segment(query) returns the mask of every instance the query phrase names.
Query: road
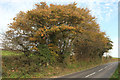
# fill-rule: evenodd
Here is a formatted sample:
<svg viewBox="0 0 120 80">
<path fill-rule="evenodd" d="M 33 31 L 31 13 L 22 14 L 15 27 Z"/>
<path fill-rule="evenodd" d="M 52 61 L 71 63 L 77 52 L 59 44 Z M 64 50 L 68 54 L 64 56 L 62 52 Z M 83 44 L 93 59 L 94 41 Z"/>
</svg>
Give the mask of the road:
<svg viewBox="0 0 120 80">
<path fill-rule="evenodd" d="M 118 62 L 113 62 L 109 63 L 95 67 L 90 69 L 78 72 L 71 74 L 59 77 L 57 78 L 110 78 L 112 74 L 113 74 L 116 69 L 118 65 Z"/>
</svg>

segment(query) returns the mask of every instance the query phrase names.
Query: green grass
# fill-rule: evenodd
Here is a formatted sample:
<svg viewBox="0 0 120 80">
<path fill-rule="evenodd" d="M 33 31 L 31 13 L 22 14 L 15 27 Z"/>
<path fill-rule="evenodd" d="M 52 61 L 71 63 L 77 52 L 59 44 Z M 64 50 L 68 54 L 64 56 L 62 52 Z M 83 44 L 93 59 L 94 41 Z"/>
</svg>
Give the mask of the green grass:
<svg viewBox="0 0 120 80">
<path fill-rule="evenodd" d="M 2 53 L 2 77 L 5 78 L 19 78 L 17 77 L 24 78 L 47 78 L 59 76 L 71 73 L 76 72 L 90 68 L 109 62 L 110 60 L 103 59 L 101 62 L 101 59 L 97 59 L 93 61 L 85 60 L 80 60 L 79 62 L 69 63 L 68 64 L 64 66 L 65 65 L 61 64 L 50 66 L 50 65 L 46 67 L 39 66 L 41 65 L 37 63 L 40 61 L 37 58 L 39 57 L 37 56 L 27 58 L 23 55 L 22 55 L 23 53 L 22 52 L 12 51 L 7 51 L 3 50 Z M 31 64 L 28 64 L 29 63 Z"/>
<path fill-rule="evenodd" d="M 24 52 L 16 51 L 10 51 L 2 50 L 2 56 L 11 56 L 22 55 L 23 53 Z"/>
<path fill-rule="evenodd" d="M 111 80 L 115 79 L 120 80 L 120 64 L 119 62 L 118 67 L 115 71 L 110 80 Z"/>
</svg>

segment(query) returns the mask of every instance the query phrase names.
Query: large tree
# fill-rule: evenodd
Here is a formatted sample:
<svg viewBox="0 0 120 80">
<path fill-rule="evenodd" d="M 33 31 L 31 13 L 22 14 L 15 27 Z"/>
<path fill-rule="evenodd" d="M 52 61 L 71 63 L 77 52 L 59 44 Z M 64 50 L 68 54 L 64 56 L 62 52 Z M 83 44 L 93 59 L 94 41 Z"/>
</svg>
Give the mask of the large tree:
<svg viewBox="0 0 120 80">
<path fill-rule="evenodd" d="M 24 12 L 20 11 L 18 15 L 17 13 L 17 16 L 13 18 L 13 22 L 9 25 L 9 29 L 6 33 L 7 38 L 12 44 L 13 45 L 20 46 L 16 48 L 24 52 L 26 56 L 28 56 L 32 53 L 40 56 L 44 56 L 40 59 L 45 59 L 43 60 L 49 62 L 50 59 L 54 57 L 55 58 L 57 57 L 59 60 L 64 61 L 62 60 L 66 57 L 64 56 L 69 56 L 70 54 L 74 49 L 73 43 L 75 43 L 78 38 L 80 46 L 78 46 L 83 52 L 83 54 L 86 54 L 85 49 L 88 46 L 83 46 L 86 44 L 90 46 L 93 46 L 92 49 L 89 49 L 94 51 L 97 49 L 94 47 L 98 46 L 99 47 L 104 47 L 101 45 L 106 45 L 106 42 L 103 42 L 104 38 L 106 38 L 104 34 L 103 36 L 102 33 L 99 28 L 99 24 L 96 23 L 96 21 L 95 17 L 92 17 L 89 10 L 86 8 L 77 8 L 76 3 L 65 5 L 56 5 L 50 4 L 49 6 L 44 2 L 40 2 L 40 4 L 35 4 L 36 6 L 35 8 L 26 12 Z M 86 40 L 92 40 L 92 42 L 88 41 Z M 98 45 L 96 45 L 98 43 L 102 43 Z M 96 44 L 94 44 L 95 41 Z M 92 47 L 88 47 L 89 48 L 91 48 Z"/>
</svg>

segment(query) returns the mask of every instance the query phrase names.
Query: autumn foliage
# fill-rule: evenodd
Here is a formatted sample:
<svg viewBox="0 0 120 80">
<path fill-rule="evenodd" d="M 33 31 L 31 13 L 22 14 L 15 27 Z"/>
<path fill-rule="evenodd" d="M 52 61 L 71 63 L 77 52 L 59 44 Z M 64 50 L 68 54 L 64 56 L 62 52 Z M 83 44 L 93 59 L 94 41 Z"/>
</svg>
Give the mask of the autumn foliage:
<svg viewBox="0 0 120 80">
<path fill-rule="evenodd" d="M 75 57 L 76 55 L 76 60 L 79 60 L 79 58 L 86 57 L 93 58 L 98 57 L 102 57 L 104 53 L 110 51 L 108 50 L 112 49 L 112 42 L 105 34 L 105 33 L 100 31 L 99 24 L 96 23 L 96 18 L 91 15 L 89 10 L 86 8 L 77 8 L 76 3 L 65 5 L 56 5 L 52 4 L 48 5 L 44 2 L 40 2 L 40 4 L 35 4 L 36 7 L 33 9 L 26 12 L 24 12 L 20 11 L 14 19 L 13 17 L 13 22 L 9 24 L 9 29 L 6 33 L 7 41 L 9 41 L 10 44 L 15 45 L 17 46 L 11 49 L 16 49 L 24 52 L 25 55 L 29 57 L 31 54 L 36 55 L 40 57 L 40 62 L 44 64 L 47 63 L 51 64 L 54 62 L 58 61 L 62 63 L 64 62 L 65 58 L 71 57 L 69 56 L 74 53 Z"/>
</svg>

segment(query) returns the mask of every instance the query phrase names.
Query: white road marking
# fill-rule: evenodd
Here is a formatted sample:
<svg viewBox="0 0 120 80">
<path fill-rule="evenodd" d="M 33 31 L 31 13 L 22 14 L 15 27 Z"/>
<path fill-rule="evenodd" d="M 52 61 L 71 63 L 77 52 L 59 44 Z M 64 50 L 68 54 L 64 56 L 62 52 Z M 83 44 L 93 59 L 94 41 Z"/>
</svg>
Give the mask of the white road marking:
<svg viewBox="0 0 120 80">
<path fill-rule="evenodd" d="M 108 67 L 106 65 L 106 67 L 104 69 Z"/>
<path fill-rule="evenodd" d="M 108 69 L 108 70 L 112 68 L 111 67 L 109 68 Z"/>
<path fill-rule="evenodd" d="M 84 77 L 86 78 L 95 74 L 97 72 L 94 72 L 90 74 Z"/>
<path fill-rule="evenodd" d="M 104 69 L 100 69 L 99 72 L 103 70 Z"/>
</svg>

